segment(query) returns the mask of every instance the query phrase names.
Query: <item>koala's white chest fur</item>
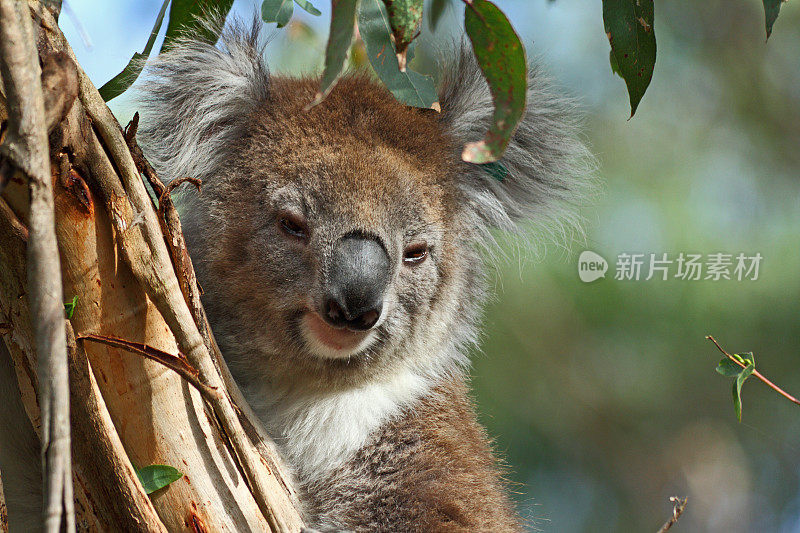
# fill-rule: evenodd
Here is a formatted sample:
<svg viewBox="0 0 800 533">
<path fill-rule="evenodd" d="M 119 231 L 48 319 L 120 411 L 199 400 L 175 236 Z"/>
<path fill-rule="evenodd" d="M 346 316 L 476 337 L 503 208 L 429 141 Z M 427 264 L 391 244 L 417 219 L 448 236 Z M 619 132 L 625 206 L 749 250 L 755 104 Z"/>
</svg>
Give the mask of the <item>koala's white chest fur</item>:
<svg viewBox="0 0 800 533">
<path fill-rule="evenodd" d="M 410 407 L 433 387 L 431 378 L 418 371 L 404 368 L 385 381 L 368 383 L 348 390 L 322 393 L 288 392 L 277 392 L 268 385 L 250 386 L 244 391 L 255 411 L 264 422 L 295 471 L 300 481 L 304 483 L 320 479 L 345 462 L 365 444 L 373 432 L 404 409 Z"/>
</svg>

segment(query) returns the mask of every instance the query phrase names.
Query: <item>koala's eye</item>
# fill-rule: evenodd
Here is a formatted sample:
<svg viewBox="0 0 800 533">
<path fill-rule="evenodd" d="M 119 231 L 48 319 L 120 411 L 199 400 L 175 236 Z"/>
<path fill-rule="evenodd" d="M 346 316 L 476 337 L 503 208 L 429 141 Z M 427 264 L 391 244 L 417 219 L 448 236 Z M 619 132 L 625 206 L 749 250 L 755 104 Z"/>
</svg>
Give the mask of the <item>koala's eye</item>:
<svg viewBox="0 0 800 533">
<path fill-rule="evenodd" d="M 421 263 L 428 257 L 428 246 L 426 242 L 411 244 L 404 251 L 403 261 L 406 265 L 413 266 Z"/>
<path fill-rule="evenodd" d="M 293 237 L 305 240 L 308 236 L 308 230 L 304 221 L 296 215 L 285 213 L 278 218 L 278 223 L 282 231 L 286 234 Z"/>
</svg>

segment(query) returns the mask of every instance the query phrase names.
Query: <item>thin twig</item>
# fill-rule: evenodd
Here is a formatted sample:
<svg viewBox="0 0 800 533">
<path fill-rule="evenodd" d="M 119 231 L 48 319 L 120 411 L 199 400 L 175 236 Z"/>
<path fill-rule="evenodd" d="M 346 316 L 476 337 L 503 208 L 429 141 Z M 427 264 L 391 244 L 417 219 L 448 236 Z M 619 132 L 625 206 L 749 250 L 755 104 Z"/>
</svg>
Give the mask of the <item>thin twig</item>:
<svg viewBox="0 0 800 533">
<path fill-rule="evenodd" d="M 1 150 L 3 155 L 27 176 L 30 204 L 27 251 L 28 284 L 31 320 L 35 333 L 40 388 L 39 399 L 42 421 L 42 454 L 44 469 L 44 530 L 49 533 L 74 532 L 75 525 L 70 445 L 69 388 L 66 343 L 63 321 L 63 302 L 60 265 L 55 230 L 55 222 L 44 98 L 42 91 L 40 65 L 28 5 L 18 0 L 0 0 L 0 66 L 8 108 L 8 127 Z"/>
<path fill-rule="evenodd" d="M 776 385 L 771 381 L 761 374 L 758 370 L 754 369 L 752 375 L 760 380 L 779 394 L 795 404 L 800 405 L 800 400 L 791 395 Z M 722 348 L 712 335 L 707 335 L 705 338 L 712 341 L 719 351 L 725 355 L 730 360 L 742 368 L 745 368 L 747 365 L 743 363 Z"/>
<path fill-rule="evenodd" d="M 158 177 L 152 166 L 144 155 L 136 140 L 136 134 L 138 130 L 138 125 L 140 117 L 138 112 L 135 112 L 133 117 L 127 126 L 124 132 L 125 139 L 137 168 L 146 178 L 158 197 L 162 195 L 167 188 Z"/>
<path fill-rule="evenodd" d="M 192 184 L 200 191 L 202 186 L 202 180 L 191 177 L 181 177 L 170 181 L 163 192 L 159 196 L 158 200 L 159 204 L 158 211 L 159 218 L 163 228 L 167 223 L 167 213 L 168 207 L 172 210 L 174 210 L 174 213 L 177 217 L 177 212 L 174 208 L 174 203 L 171 198 L 172 191 L 182 184 L 188 182 Z"/>
<path fill-rule="evenodd" d="M 119 348 L 157 362 L 172 370 L 193 386 L 208 400 L 219 400 L 223 396 L 217 389 L 206 384 L 199 377 L 199 372 L 187 362 L 181 353 L 178 357 L 148 345 L 114 337 L 92 334 L 78 335 L 78 340 L 95 342 L 109 346 Z"/>
<path fill-rule="evenodd" d="M 672 516 L 670 518 L 661 528 L 657 533 L 664 533 L 670 529 L 678 520 L 684 511 L 687 504 L 688 498 L 681 498 L 673 496 L 674 497 L 670 497 L 670 501 L 674 503 Z"/>
</svg>

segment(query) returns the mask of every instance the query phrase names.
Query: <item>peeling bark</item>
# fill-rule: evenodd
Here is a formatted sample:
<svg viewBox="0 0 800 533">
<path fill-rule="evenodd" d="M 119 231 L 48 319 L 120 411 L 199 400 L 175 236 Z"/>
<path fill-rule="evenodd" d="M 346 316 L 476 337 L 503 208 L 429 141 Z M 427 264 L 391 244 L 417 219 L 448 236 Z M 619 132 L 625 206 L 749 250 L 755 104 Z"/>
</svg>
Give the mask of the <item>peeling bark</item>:
<svg viewBox="0 0 800 533">
<path fill-rule="evenodd" d="M 70 449 L 69 390 L 65 337 L 63 326 L 63 299 L 58 251 L 55 232 L 55 219 L 47 136 L 47 122 L 41 72 L 29 13 L 26 5 L 14 0 L 0 0 L 0 71 L 2 75 L 4 92 L 8 102 L 8 124 L 0 150 L 1 155 L 24 175 L 28 183 L 29 229 L 27 244 L 27 271 L 30 319 L 33 328 L 36 351 L 38 355 L 39 403 L 42 421 L 41 440 L 44 483 L 44 530 L 49 533 L 74 532 L 75 524 Z M 47 71 L 47 80 L 52 80 L 58 68 Z M 60 103 L 60 107 L 66 106 L 66 97 Z"/>
</svg>

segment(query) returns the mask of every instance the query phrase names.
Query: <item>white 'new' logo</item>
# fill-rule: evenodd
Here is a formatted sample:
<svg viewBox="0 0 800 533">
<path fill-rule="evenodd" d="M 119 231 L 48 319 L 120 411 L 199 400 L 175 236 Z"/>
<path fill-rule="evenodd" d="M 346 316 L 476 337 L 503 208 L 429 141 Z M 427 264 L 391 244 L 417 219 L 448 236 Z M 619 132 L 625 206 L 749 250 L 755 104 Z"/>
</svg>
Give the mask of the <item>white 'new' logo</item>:
<svg viewBox="0 0 800 533">
<path fill-rule="evenodd" d="M 592 282 L 600 278 L 604 278 L 608 268 L 608 263 L 602 256 L 592 251 L 586 250 L 580 254 L 578 262 L 578 273 L 582 282 Z"/>
</svg>

